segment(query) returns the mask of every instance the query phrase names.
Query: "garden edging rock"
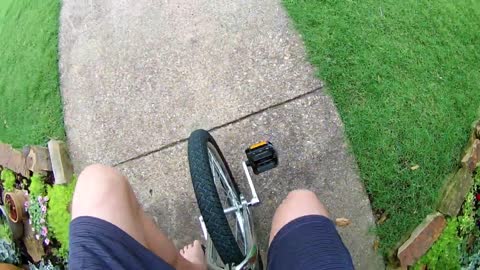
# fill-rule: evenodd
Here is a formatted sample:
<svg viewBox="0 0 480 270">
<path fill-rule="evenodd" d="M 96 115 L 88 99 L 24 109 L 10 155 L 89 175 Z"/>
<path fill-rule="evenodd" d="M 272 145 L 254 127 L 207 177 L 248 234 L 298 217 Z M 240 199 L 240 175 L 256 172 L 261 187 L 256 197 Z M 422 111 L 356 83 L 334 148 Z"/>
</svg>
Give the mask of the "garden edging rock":
<svg viewBox="0 0 480 270">
<path fill-rule="evenodd" d="M 53 173 L 55 178 L 55 184 L 65 184 L 71 181 L 73 174 L 73 166 L 70 159 L 65 143 L 61 141 L 53 140 L 48 141 L 48 149 L 52 166 Z"/>
<path fill-rule="evenodd" d="M 480 157 L 480 140 L 475 138 L 467 148 L 465 156 L 463 157 L 461 162 L 463 167 L 469 169 L 469 171 L 473 173 L 478 165 Z"/>
<path fill-rule="evenodd" d="M 444 216 L 440 213 L 435 213 L 427 216 L 423 222 L 413 231 L 409 239 L 400 247 L 398 251 L 398 256 L 399 260 L 402 267 L 409 266 L 413 265 L 421 256 L 423 256 L 438 238 L 442 232 L 445 227 L 446 223 Z"/>
<path fill-rule="evenodd" d="M 46 175 L 48 171 L 52 171 L 52 166 L 48 149 L 46 147 L 32 146 L 28 148 L 28 152 L 26 160 L 26 164 L 28 169 L 34 173 L 43 174 L 41 175 Z"/>
<path fill-rule="evenodd" d="M 472 131 L 460 162 L 461 168 L 449 177 L 441 189 L 439 203 L 437 208 L 440 213 L 436 212 L 429 215 L 424 220 L 411 234 L 407 241 L 400 245 L 396 253 L 396 258 L 391 262 L 391 267 L 398 263 L 395 259 L 399 259 L 401 267 L 405 269 L 415 264 L 418 259 L 426 253 L 435 242 L 441 234 L 446 225 L 445 215 L 453 217 L 457 216 L 465 200 L 465 198 L 474 183 L 473 176 L 473 172 L 480 167 L 480 118 L 472 126 Z"/>
<path fill-rule="evenodd" d="M 459 212 L 467 194 L 473 184 L 473 179 L 472 174 L 468 168 L 461 168 L 453 177 L 449 178 L 442 189 L 441 193 L 442 199 L 439 204 L 438 211 L 446 215 L 451 216 L 456 216 Z"/>
<path fill-rule="evenodd" d="M 12 148 L 10 145 L 6 144 L 0 143 L 0 166 L 8 168 L 16 173 L 23 175 L 25 177 L 30 177 L 30 172 L 26 165 L 26 159 L 22 152 Z"/>
</svg>

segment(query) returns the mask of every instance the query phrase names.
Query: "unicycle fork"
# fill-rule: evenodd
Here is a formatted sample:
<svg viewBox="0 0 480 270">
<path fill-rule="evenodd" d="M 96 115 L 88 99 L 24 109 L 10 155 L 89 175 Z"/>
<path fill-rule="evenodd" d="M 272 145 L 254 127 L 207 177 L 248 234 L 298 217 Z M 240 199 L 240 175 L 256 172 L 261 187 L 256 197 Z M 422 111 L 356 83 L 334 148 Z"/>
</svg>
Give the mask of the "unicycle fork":
<svg viewBox="0 0 480 270">
<path fill-rule="evenodd" d="M 250 200 L 246 199 L 239 189 L 234 179 L 228 164 L 213 137 L 206 130 L 198 130 L 192 133 L 188 141 L 188 156 L 192 181 L 197 201 L 201 214 L 199 218 L 203 235 L 206 242 L 205 250 L 208 268 L 214 270 L 239 270 L 250 269 L 254 270 L 263 269 L 263 266 L 254 229 L 253 219 L 249 207 L 255 206 L 260 203 L 249 169 L 256 175 L 274 168 L 278 165 L 278 158 L 275 150 L 270 142 L 263 141 L 248 147 L 245 152 L 248 159 L 242 163 L 250 191 Z"/>
</svg>

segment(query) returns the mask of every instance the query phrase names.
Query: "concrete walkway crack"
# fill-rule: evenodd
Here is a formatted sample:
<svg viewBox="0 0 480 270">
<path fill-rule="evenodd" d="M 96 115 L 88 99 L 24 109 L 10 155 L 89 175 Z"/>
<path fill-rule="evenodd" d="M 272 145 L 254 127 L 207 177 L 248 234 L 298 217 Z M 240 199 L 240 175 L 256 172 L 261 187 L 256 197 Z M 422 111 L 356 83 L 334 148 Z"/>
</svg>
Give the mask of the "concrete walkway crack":
<svg viewBox="0 0 480 270">
<path fill-rule="evenodd" d="M 274 104 L 259 110 L 248 114 L 231 121 L 225 123 L 208 129 L 209 133 L 210 132 L 217 130 L 239 122 L 269 110 L 270 109 L 276 108 L 296 100 L 301 99 L 312 94 L 317 92 L 323 89 L 323 85 L 312 90 L 299 95 L 281 102 Z M 161 151 L 175 146 L 188 140 L 188 138 L 183 138 L 164 145 L 156 149 L 149 151 L 128 159 L 119 162 L 112 165 L 115 167 L 147 156 Z"/>
</svg>

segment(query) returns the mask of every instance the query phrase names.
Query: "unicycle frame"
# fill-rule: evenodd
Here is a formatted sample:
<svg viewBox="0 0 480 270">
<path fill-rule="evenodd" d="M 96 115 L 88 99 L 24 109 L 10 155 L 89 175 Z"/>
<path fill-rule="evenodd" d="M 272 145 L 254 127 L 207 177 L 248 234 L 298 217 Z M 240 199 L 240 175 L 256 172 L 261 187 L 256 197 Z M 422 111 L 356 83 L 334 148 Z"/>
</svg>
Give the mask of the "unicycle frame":
<svg viewBox="0 0 480 270">
<path fill-rule="evenodd" d="M 237 265 L 224 265 L 221 259 L 217 253 L 209 235 L 202 216 L 199 217 L 199 219 L 203 235 L 206 242 L 206 247 L 205 251 L 208 269 L 213 270 L 244 270 L 248 269 L 255 270 L 261 270 L 259 264 L 259 259 L 260 255 L 257 240 L 254 229 L 253 219 L 249 207 L 258 205 L 260 201 L 254 185 L 246 162 L 242 162 L 242 166 L 247 179 L 251 194 L 251 199 L 247 200 L 242 193 L 240 196 L 241 205 L 237 206 L 239 207 L 234 206 L 224 209 L 224 215 L 236 215 L 245 243 L 246 248 L 245 253 L 246 255 L 243 261 Z"/>
</svg>

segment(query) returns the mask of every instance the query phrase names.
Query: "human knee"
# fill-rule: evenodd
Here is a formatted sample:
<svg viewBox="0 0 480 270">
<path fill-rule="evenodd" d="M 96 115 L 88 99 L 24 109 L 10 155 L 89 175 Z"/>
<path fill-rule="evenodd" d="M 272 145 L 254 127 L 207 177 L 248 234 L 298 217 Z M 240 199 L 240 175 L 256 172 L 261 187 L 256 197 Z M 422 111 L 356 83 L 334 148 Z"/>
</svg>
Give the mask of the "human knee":
<svg viewBox="0 0 480 270">
<path fill-rule="evenodd" d="M 329 216 L 328 212 L 325 207 L 320 201 L 315 193 L 309 190 L 303 189 L 298 189 L 290 192 L 287 196 L 283 201 L 280 207 L 284 211 L 293 211 L 298 213 L 309 214 L 316 214 L 323 215 L 328 217 Z"/>
<path fill-rule="evenodd" d="M 94 164 L 86 167 L 81 173 L 78 179 L 76 187 L 76 193 L 80 193 L 85 192 L 91 197 L 97 193 L 107 193 L 107 192 L 111 194 L 117 191 L 125 190 L 128 183 L 125 177 L 112 167 L 107 166 L 99 164 Z"/>
<path fill-rule="evenodd" d="M 324 206 L 318 199 L 315 193 L 311 191 L 303 189 L 299 189 L 289 192 L 289 193 L 277 209 L 273 218 L 272 224 L 272 228 L 270 234 L 270 242 L 280 229 L 290 222 L 296 219 L 304 216 L 313 215 L 320 215 L 328 217 L 328 213 Z"/>
<path fill-rule="evenodd" d="M 72 215 L 90 214 L 95 209 L 101 206 L 105 208 L 114 208 L 118 201 L 130 200 L 129 191 L 130 187 L 126 178 L 113 168 L 104 165 L 96 164 L 87 167 L 82 171 L 77 181 L 73 198 L 72 207 Z"/>
<path fill-rule="evenodd" d="M 315 193 L 309 190 L 305 189 L 298 189 L 296 190 L 290 191 L 286 198 L 285 198 L 284 202 L 286 201 L 313 200 L 317 200 L 318 202 L 318 198 Z"/>
<path fill-rule="evenodd" d="M 91 182 L 97 186 L 109 186 L 120 183 L 125 181 L 125 177 L 118 172 L 118 171 L 111 167 L 105 165 L 99 164 L 94 164 L 86 167 L 81 173 L 78 180 L 79 183 L 83 182 L 87 182 L 90 184 Z"/>
<path fill-rule="evenodd" d="M 313 197 L 311 196 L 316 197 L 316 195 L 313 191 L 306 189 L 295 189 L 297 190 L 290 191 L 288 195 L 286 196 L 296 197 L 298 196 Z"/>
</svg>

